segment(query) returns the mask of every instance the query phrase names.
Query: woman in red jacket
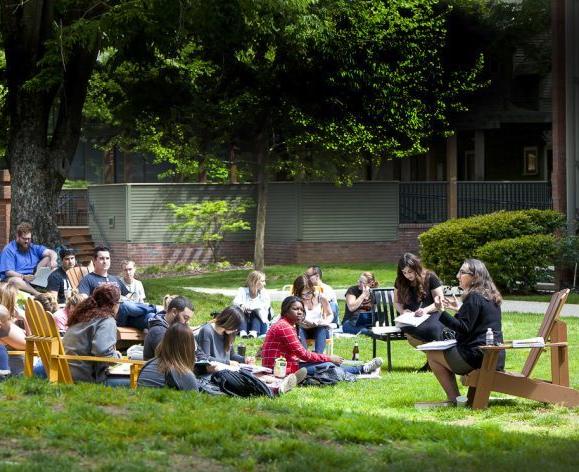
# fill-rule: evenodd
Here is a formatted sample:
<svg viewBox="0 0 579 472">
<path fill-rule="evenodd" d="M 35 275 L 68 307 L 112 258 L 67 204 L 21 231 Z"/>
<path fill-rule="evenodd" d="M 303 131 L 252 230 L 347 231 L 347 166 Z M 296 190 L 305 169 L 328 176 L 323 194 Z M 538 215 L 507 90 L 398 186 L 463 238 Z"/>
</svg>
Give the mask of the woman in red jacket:
<svg viewBox="0 0 579 472">
<path fill-rule="evenodd" d="M 340 366 L 344 360 L 341 356 L 320 354 L 306 350 L 300 342 L 296 330 L 296 324 L 303 321 L 305 312 L 302 300 L 295 296 L 289 296 L 282 303 L 280 320 L 269 328 L 262 349 L 262 366 L 273 368 L 276 358 L 283 357 L 287 360 L 287 373 L 292 373 L 304 367 L 308 370 L 308 374 L 312 375 L 315 371 L 315 366 L 326 363 L 330 363 Z M 361 366 L 342 366 L 344 371 L 354 374 L 370 373 L 380 368 L 382 362 L 382 358 L 376 358 Z"/>
</svg>

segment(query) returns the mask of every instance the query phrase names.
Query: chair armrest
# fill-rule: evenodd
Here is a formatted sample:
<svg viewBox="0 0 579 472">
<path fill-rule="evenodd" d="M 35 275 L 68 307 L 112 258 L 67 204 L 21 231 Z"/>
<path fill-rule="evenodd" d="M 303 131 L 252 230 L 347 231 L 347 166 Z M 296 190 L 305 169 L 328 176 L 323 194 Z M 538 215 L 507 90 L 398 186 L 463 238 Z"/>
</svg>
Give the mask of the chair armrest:
<svg viewBox="0 0 579 472">
<path fill-rule="evenodd" d="M 147 361 L 131 359 L 125 357 L 121 358 L 108 357 L 88 356 L 79 356 L 73 355 L 60 354 L 51 357 L 55 357 L 59 359 L 74 360 L 96 362 L 111 363 L 109 364 L 127 363 L 140 365 L 144 365 Z"/>
<path fill-rule="evenodd" d="M 484 346 L 480 346 L 480 349 L 484 351 L 504 350 L 513 349 L 541 349 L 551 347 L 564 347 L 568 346 L 568 342 L 545 343 L 545 345 L 540 347 L 534 346 L 528 346 L 513 348 L 512 344 L 507 342 L 506 344 L 498 345 Z"/>
<path fill-rule="evenodd" d="M 401 333 L 401 329 L 397 327 L 393 326 L 383 326 L 381 327 L 372 327 L 371 330 L 372 333 L 377 335 L 390 334 L 394 334 Z"/>
</svg>

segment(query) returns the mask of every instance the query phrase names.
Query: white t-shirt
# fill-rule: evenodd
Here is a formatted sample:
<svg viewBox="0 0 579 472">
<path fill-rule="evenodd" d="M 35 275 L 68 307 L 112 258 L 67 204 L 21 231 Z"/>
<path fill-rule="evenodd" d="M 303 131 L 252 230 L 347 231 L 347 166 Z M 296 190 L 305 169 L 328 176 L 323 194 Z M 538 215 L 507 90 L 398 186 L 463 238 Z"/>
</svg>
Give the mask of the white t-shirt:
<svg viewBox="0 0 579 472">
<path fill-rule="evenodd" d="M 128 300 L 141 303 L 146 299 L 144 288 L 142 283 L 140 280 L 134 279 L 131 284 L 127 283 L 123 278 L 120 278 L 122 282 L 125 286 L 129 292 L 125 297 Z"/>
<path fill-rule="evenodd" d="M 250 298 L 249 288 L 245 287 L 240 287 L 232 303 L 239 306 L 243 309 L 258 310 L 261 321 L 265 323 L 269 323 L 268 316 L 271 306 L 271 299 L 266 289 L 260 290 L 255 298 Z M 273 311 L 272 316 L 273 318 Z"/>
</svg>

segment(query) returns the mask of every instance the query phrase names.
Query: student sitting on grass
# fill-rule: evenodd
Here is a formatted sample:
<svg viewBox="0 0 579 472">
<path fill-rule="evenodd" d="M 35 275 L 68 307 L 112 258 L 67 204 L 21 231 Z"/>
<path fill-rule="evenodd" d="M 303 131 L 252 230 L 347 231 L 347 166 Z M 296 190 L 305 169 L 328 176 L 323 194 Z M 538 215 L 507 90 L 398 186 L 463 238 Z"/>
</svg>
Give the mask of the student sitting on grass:
<svg viewBox="0 0 579 472">
<path fill-rule="evenodd" d="M 9 310 L 4 306 L 0 304 L 0 348 L 2 349 L 0 352 L 0 380 L 2 380 L 12 372 L 12 368 L 10 360 L 7 353 L 8 351 L 6 346 L 16 350 L 24 350 L 26 343 L 25 339 L 26 333 L 13 322 Z"/>
<path fill-rule="evenodd" d="M 195 361 L 195 343 L 192 330 L 184 323 L 175 323 L 167 328 L 161 341 L 156 350 L 156 356 L 144 365 L 139 375 L 137 383 L 139 387 L 155 387 L 160 388 L 165 386 L 179 390 L 199 390 L 197 380 L 193 372 Z"/>
<path fill-rule="evenodd" d="M 268 328 L 271 305 L 269 294 L 265 288 L 266 282 L 266 277 L 264 273 L 259 271 L 251 271 L 248 275 L 246 281 L 246 287 L 240 287 L 232 303 L 240 307 L 244 315 L 239 330 L 240 337 L 251 337 L 255 338 L 265 334 Z"/>
<path fill-rule="evenodd" d="M 234 352 L 233 345 L 236 335 L 244 319 L 244 314 L 240 307 L 232 305 L 226 308 L 220 313 L 210 322 L 202 326 L 196 336 L 197 347 L 207 356 L 207 360 L 211 362 L 218 362 L 224 364 L 228 364 L 232 361 L 249 364 L 256 360 L 252 357 L 244 357 L 239 355 Z"/>
<path fill-rule="evenodd" d="M 457 274 L 459 285 L 464 291 L 462 295 L 462 306 L 458 307 L 456 299 L 452 300 L 437 296 L 435 300 L 437 310 L 442 312 L 440 318 L 441 323 L 456 332 L 457 344 L 449 349 L 441 351 L 426 351 L 429 364 L 434 374 L 447 395 L 447 401 L 440 404 L 449 406 L 456 404 L 456 398 L 460 395 L 455 375 L 464 375 L 482 366 L 483 352 L 478 348 L 486 343 L 486 333 L 489 328 L 493 331 L 495 341 L 502 342 L 501 305 L 502 298 L 483 262 L 476 259 L 467 259 L 463 264 Z M 503 370 L 505 361 L 504 350 L 500 352 L 497 370 Z M 443 310 L 447 308 L 458 310 L 454 316 Z"/>
<path fill-rule="evenodd" d="M 323 353 L 326 345 L 326 340 L 330 338 L 330 325 L 333 319 L 333 312 L 328 301 L 321 294 L 316 294 L 315 289 L 309 277 L 304 275 L 296 277 L 292 287 L 292 295 L 301 298 L 305 309 L 305 315 L 304 319 L 299 325 L 299 337 L 303 346 L 307 349 L 307 339 L 314 339 L 314 352 L 319 353 Z"/>
<path fill-rule="evenodd" d="M 330 363 L 340 366 L 344 360 L 341 356 L 333 355 L 327 355 L 311 352 L 305 349 L 300 342 L 296 333 L 296 325 L 304 320 L 304 306 L 302 300 L 294 295 L 284 299 L 282 303 L 280 320 L 273 324 L 268 331 L 262 350 L 262 365 L 269 368 L 273 368 L 277 357 L 284 357 L 287 362 L 287 372 L 292 373 L 301 368 L 306 368 L 309 376 L 314 374 L 316 366 Z M 361 366 L 341 366 L 344 371 L 353 374 L 371 373 L 379 369 L 382 364 L 382 358 L 375 358 Z"/>
<path fill-rule="evenodd" d="M 148 360 L 154 358 L 156 348 L 162 340 L 165 333 L 169 326 L 176 322 L 187 325 L 194 313 L 194 308 L 192 303 L 188 298 L 181 296 L 174 296 L 169 302 L 165 311 L 159 312 L 150 319 L 148 323 L 148 332 L 144 340 L 143 359 Z"/>
</svg>

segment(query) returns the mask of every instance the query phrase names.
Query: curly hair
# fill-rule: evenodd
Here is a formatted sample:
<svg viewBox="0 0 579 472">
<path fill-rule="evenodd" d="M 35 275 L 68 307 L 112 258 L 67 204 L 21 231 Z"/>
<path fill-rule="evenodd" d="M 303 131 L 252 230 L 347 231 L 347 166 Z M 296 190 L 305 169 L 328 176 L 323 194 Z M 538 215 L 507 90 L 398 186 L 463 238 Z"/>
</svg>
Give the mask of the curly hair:
<svg viewBox="0 0 579 472">
<path fill-rule="evenodd" d="M 115 306 L 119 304 L 120 300 L 120 289 L 115 285 L 107 283 L 99 286 L 95 289 L 90 297 L 78 304 L 69 318 L 68 327 L 72 326 L 78 323 L 90 321 L 97 318 L 101 318 L 114 317 L 116 313 Z"/>
</svg>

